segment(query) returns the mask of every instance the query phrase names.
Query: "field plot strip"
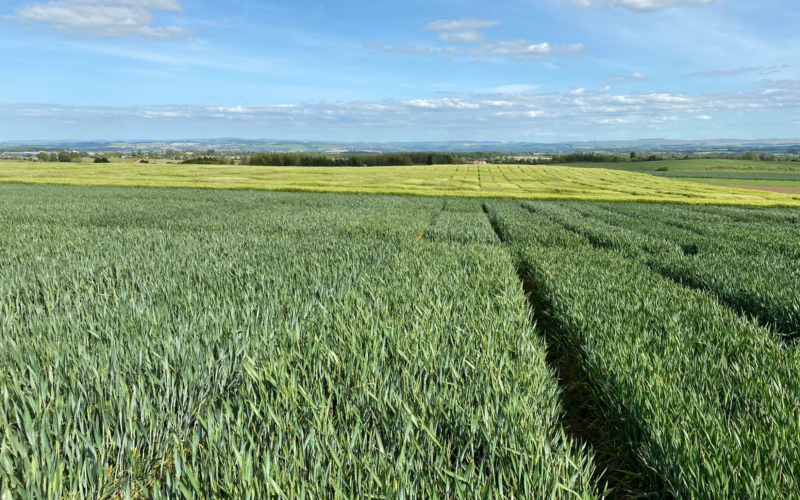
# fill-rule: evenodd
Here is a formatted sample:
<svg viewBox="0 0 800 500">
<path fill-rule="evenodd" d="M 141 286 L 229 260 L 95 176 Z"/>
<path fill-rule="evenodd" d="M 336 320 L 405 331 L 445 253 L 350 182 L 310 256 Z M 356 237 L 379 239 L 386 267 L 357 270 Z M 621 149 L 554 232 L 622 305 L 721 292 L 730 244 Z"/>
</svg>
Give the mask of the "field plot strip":
<svg viewBox="0 0 800 500">
<path fill-rule="evenodd" d="M 544 344 L 529 320 L 527 303 L 506 248 L 487 241 L 486 227 L 478 223 L 467 238 L 480 244 L 452 244 L 456 219 L 433 225 L 429 240 L 412 241 L 442 205 L 442 199 L 187 190 L 163 190 L 0 185 L 0 439 L 0 497 L 5 498 L 357 498 L 599 498 L 592 454 L 573 443 L 562 430 L 558 385 L 546 363 Z M 449 212 L 474 221 L 475 206 L 448 203 Z"/>
<path fill-rule="evenodd" d="M 795 349 L 784 349 L 760 327 L 740 317 L 708 295 L 691 290 L 663 278 L 640 263 L 611 250 L 594 248 L 587 238 L 565 228 L 542 213 L 524 210 L 518 202 L 486 202 L 498 233 L 514 251 L 555 334 L 553 339 L 603 415 L 611 436 L 635 461 L 631 466 L 647 489 L 630 494 L 654 493 L 662 497 L 709 499 L 750 498 L 799 498 L 800 451 L 792 437 L 800 431 L 800 382 L 797 378 L 800 357 Z"/>
<path fill-rule="evenodd" d="M 400 167 L 275 167 L 231 165 L 102 164 L 42 163 L 5 161 L 0 164 L 0 183 L 115 186 L 322 192 L 360 194 L 392 194 L 439 197 L 510 198 L 537 200 L 561 200 L 661 202 L 703 205 L 709 204 L 755 206 L 800 207 L 800 197 L 785 194 L 725 188 L 631 172 L 590 168 L 526 165 L 515 166 L 520 172 L 518 183 L 509 175 L 500 180 L 507 166 L 497 165 L 467 165 L 462 179 L 459 165 L 406 166 Z"/>
<path fill-rule="evenodd" d="M 565 205 L 529 202 L 525 206 L 550 218 L 568 229 L 584 236 L 597 247 L 616 250 L 680 284 L 712 293 L 735 310 L 755 319 L 761 324 L 791 340 L 800 333 L 800 273 L 797 262 L 800 257 L 800 234 L 792 225 L 743 223 L 726 224 L 718 220 L 710 223 L 702 214 L 692 213 L 691 209 L 678 207 L 626 206 Z"/>
<path fill-rule="evenodd" d="M 494 244 L 500 243 L 483 210 L 482 204 L 479 200 L 465 199 L 449 199 L 444 202 L 443 210 L 437 215 L 425 236 L 427 240 L 439 242 L 485 244 Z"/>
</svg>

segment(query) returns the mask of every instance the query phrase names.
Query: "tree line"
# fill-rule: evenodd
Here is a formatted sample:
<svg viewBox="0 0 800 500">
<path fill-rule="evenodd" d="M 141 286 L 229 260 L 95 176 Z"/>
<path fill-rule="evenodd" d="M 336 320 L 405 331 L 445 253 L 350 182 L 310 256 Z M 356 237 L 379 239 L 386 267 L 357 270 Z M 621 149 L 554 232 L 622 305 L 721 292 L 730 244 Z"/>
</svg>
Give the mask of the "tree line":
<svg viewBox="0 0 800 500">
<path fill-rule="evenodd" d="M 55 152 L 51 153 L 44 152 L 37 154 L 36 158 L 40 161 L 49 162 L 80 162 L 82 157 L 84 157 L 85 153 L 83 154 L 75 152 Z"/>
<path fill-rule="evenodd" d="M 354 167 L 432 165 L 459 163 L 455 157 L 450 154 L 423 152 L 413 153 L 360 154 L 334 156 L 318 154 L 294 153 L 263 153 L 255 154 L 245 159 L 243 163 L 256 166 L 307 166 Z"/>
</svg>

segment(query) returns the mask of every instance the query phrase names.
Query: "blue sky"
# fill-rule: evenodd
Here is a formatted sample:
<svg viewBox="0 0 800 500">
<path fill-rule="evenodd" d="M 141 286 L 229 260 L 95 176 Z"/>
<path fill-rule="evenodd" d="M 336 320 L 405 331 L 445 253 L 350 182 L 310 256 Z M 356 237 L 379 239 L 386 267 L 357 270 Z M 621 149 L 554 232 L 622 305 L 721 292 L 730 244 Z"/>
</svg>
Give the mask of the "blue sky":
<svg viewBox="0 0 800 500">
<path fill-rule="evenodd" d="M 325 1 L 167 0 L 59 0 L 51 2 L 2 1 L 0 11 L 0 141 L 31 139 L 163 139 L 229 137 L 360 141 L 481 140 L 546 142 L 667 137 L 675 139 L 800 137 L 800 4 L 795 0 L 505 0 L 490 2 L 442 0 Z"/>
</svg>

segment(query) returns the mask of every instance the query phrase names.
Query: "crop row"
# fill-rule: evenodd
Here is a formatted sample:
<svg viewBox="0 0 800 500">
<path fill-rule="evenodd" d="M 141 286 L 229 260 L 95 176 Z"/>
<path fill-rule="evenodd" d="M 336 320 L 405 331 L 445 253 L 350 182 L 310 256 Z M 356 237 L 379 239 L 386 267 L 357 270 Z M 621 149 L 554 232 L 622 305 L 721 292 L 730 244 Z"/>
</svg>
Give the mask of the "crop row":
<svg viewBox="0 0 800 500">
<path fill-rule="evenodd" d="M 472 199 L 449 199 L 444 201 L 443 211 L 436 215 L 431 225 L 427 230 L 425 236 L 429 240 L 434 241 L 466 243 L 500 243 L 484 212 L 480 201 Z"/>
<path fill-rule="evenodd" d="M 800 498 L 800 449 L 796 437 L 800 431 L 800 355 L 796 349 L 785 349 L 764 329 L 719 302 L 714 296 L 687 288 L 654 272 L 642 262 L 610 249 L 617 234 L 609 238 L 607 247 L 597 248 L 590 235 L 564 228 L 564 224 L 542 210 L 527 210 L 518 202 L 492 202 L 487 204 L 494 226 L 513 251 L 526 278 L 530 280 L 543 321 L 551 328 L 550 339 L 566 356 L 566 363 L 588 389 L 583 392 L 603 414 L 603 427 L 630 456 L 629 470 L 637 472 L 645 491 L 662 497 L 709 499 L 752 498 Z"/>
<path fill-rule="evenodd" d="M 733 223 L 724 221 L 700 222 L 691 219 L 692 212 L 675 214 L 676 210 L 646 207 L 612 207 L 529 202 L 523 205 L 586 237 L 597 247 L 614 249 L 629 257 L 640 261 L 662 275 L 693 288 L 710 292 L 735 309 L 755 318 L 763 325 L 789 338 L 796 337 L 800 331 L 800 270 L 797 265 L 798 259 L 786 248 L 797 247 L 800 234 L 791 224 L 772 223 L 769 229 L 752 228 L 754 223 Z M 786 238 L 782 247 L 778 235 L 795 234 L 794 238 Z"/>
</svg>

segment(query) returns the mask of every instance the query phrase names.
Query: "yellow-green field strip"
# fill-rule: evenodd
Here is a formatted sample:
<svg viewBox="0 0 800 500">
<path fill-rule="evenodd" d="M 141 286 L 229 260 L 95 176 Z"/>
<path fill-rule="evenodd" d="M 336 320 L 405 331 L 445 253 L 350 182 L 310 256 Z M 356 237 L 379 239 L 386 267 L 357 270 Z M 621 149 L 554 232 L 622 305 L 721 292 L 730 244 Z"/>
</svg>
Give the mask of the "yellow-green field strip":
<svg viewBox="0 0 800 500">
<path fill-rule="evenodd" d="M 787 194 L 724 188 L 624 171 L 552 166 L 492 165 L 458 165 L 350 168 L 181 165 L 136 164 L 95 164 L 4 162 L 0 165 L 0 183 L 54 184 L 59 185 L 265 190 L 461 197 L 508 198 L 543 200 L 627 201 L 731 205 L 800 207 L 799 197 Z"/>
</svg>

